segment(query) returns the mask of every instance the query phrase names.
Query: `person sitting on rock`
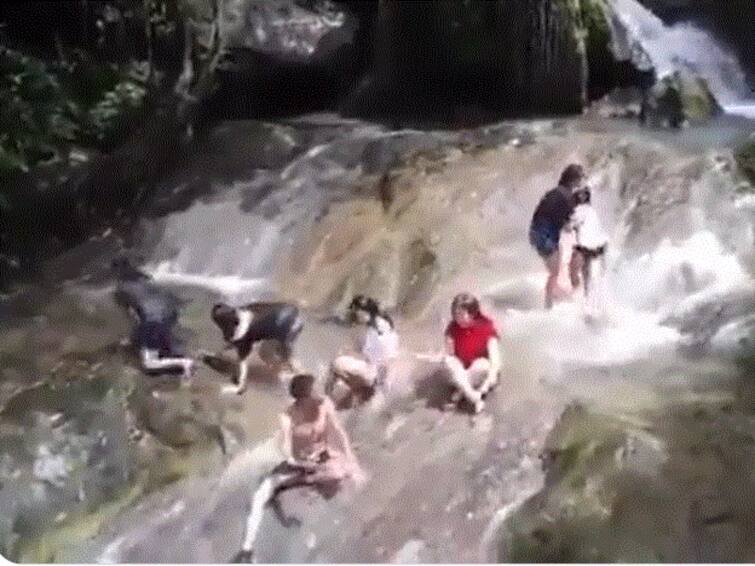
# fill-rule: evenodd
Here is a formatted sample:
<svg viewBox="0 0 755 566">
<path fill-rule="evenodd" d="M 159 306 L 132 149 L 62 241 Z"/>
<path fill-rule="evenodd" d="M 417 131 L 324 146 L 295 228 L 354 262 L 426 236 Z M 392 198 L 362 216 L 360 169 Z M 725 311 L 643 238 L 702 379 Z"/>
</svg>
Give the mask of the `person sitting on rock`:
<svg viewBox="0 0 755 566">
<path fill-rule="evenodd" d="M 331 364 L 330 374 L 325 387 L 326 394 L 332 395 L 335 385 L 340 381 L 350 389 L 350 397 L 356 395 L 365 400 L 380 386 L 386 385 L 389 377 L 390 362 L 397 357 L 399 339 L 392 320 L 380 307 L 377 301 L 363 295 L 357 295 L 349 305 L 349 313 L 352 321 L 365 326 L 365 331 L 361 341 L 359 353 L 354 352 L 338 356 Z"/>
<path fill-rule="evenodd" d="M 191 377 L 194 367 L 193 359 L 176 354 L 171 330 L 178 320 L 178 299 L 171 294 L 155 285 L 151 277 L 134 267 L 127 258 L 119 258 L 113 261 L 112 266 L 118 280 L 116 287 L 116 302 L 123 306 L 136 322 L 132 336 L 132 344 L 138 349 L 140 362 L 144 371 L 148 373 L 159 373 L 180 370 L 186 380 Z"/>
<path fill-rule="evenodd" d="M 459 401 L 463 396 L 471 405 L 475 413 L 479 413 L 484 405 L 483 397 L 498 383 L 501 364 L 499 337 L 493 321 L 481 313 L 478 299 L 467 293 L 462 293 L 455 296 L 451 306 L 452 320 L 446 328 L 446 352 L 443 363 L 451 382 L 457 390 L 454 395 L 454 400 Z"/>
<path fill-rule="evenodd" d="M 325 488 L 337 488 L 345 479 L 350 478 L 360 482 L 364 480 L 364 475 L 351 448 L 348 437 L 339 420 L 334 405 L 328 398 L 315 395 L 313 391 L 315 380 L 311 374 L 301 373 L 293 376 L 288 389 L 294 401 L 281 416 L 283 450 L 286 460 L 277 466 L 262 482 L 253 496 L 241 550 L 236 557 L 235 562 L 249 562 L 253 556 L 254 544 L 262 518 L 265 505 L 276 501 L 277 496 L 283 491 L 297 487 L 314 486 Z"/>
</svg>

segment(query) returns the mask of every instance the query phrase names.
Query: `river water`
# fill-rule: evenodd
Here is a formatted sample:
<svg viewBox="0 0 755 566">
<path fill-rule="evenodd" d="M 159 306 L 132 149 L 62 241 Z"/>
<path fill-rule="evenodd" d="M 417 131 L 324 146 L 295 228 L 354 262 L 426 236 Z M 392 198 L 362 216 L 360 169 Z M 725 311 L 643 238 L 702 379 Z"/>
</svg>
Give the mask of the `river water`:
<svg viewBox="0 0 755 566">
<path fill-rule="evenodd" d="M 219 124 L 183 165 L 161 182 L 148 215 L 127 232 L 113 230 L 49 262 L 41 280 L 24 284 L 3 299 L 0 500 L 4 553 L 25 561 L 225 562 L 237 552 L 251 489 L 280 458 L 273 436 L 286 391 L 261 363 L 249 390 L 241 399 L 221 392 L 229 377 L 203 366 L 189 389 L 138 374 L 126 342 L 129 321 L 114 306 L 106 267 L 112 255 L 126 247 L 154 277 L 184 299 L 180 335 L 188 351 L 220 346 L 220 336 L 209 320 L 209 308 L 219 298 L 235 302 L 274 297 L 298 302 L 308 321 L 294 353 L 318 377 L 338 350 L 352 341 L 351 331 L 331 320 L 356 291 L 379 297 L 394 313 L 403 342 L 399 373 L 388 395 L 341 414 L 370 479 L 362 487 L 348 486 L 330 500 L 301 491 L 283 495 L 283 507 L 302 523 L 286 528 L 270 512 L 259 538 L 259 561 L 379 562 L 535 560 L 752 561 L 755 409 L 751 376 L 755 317 L 753 286 L 754 193 L 735 169 L 731 148 L 752 132 L 752 123 L 725 118 L 710 126 L 670 134 L 587 118 L 509 122 L 468 131 L 390 131 L 374 124 L 322 114 L 269 123 L 237 121 Z M 595 205 L 611 236 L 604 316 L 597 324 L 585 323 L 580 298 L 542 310 L 543 265 L 527 243 L 528 220 L 538 200 L 572 160 L 586 165 Z M 451 297 L 462 289 L 477 294 L 502 331 L 504 380 L 480 415 L 442 409 L 445 392 L 435 367 L 410 355 L 440 349 Z M 389 171 L 388 189 L 379 181 Z"/>
</svg>

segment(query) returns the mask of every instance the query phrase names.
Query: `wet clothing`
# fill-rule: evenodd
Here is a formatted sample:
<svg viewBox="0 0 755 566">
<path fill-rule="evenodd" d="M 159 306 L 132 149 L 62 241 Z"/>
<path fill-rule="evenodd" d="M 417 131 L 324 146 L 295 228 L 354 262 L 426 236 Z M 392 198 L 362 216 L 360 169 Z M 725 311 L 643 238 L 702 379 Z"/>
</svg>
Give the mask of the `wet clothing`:
<svg viewBox="0 0 755 566">
<path fill-rule="evenodd" d="M 116 301 L 134 312 L 138 321 L 132 336 L 132 343 L 139 349 L 156 351 L 159 357 L 168 357 L 175 355 L 171 329 L 176 323 L 178 319 L 178 299 L 168 292 L 156 286 L 146 279 L 119 281 L 116 291 Z"/>
<path fill-rule="evenodd" d="M 239 355 L 243 358 L 249 355 L 255 342 L 262 340 L 277 340 L 289 349 L 303 328 L 303 322 L 296 306 L 285 303 L 254 303 L 237 309 L 239 313 L 239 319 L 237 325 L 242 323 L 243 310 L 252 315 L 243 323 L 247 326 L 239 335 L 235 334 L 225 337 L 239 350 Z M 235 327 L 234 332 L 239 330 Z"/>
<path fill-rule="evenodd" d="M 149 281 L 137 280 L 139 281 L 123 281 L 118 284 L 116 290 L 116 300 L 125 307 L 133 309 L 136 314 L 141 321 L 159 322 L 171 326 L 178 321 L 178 299 L 170 293 L 158 287 Z"/>
<path fill-rule="evenodd" d="M 464 368 L 468 369 L 476 359 L 483 358 L 487 359 L 488 355 L 487 344 L 490 338 L 499 338 L 493 321 L 484 316 L 480 315 L 469 327 L 461 327 L 454 320 L 449 324 L 446 330 L 446 336 L 452 338 L 454 345 L 454 355 L 461 361 Z"/>
<path fill-rule="evenodd" d="M 173 355 L 173 347 L 170 326 L 165 323 L 157 321 L 143 321 L 136 327 L 134 343 L 141 349 L 157 351 L 160 357 L 167 357 Z"/>
<path fill-rule="evenodd" d="M 576 245 L 574 249 L 579 252 L 587 259 L 594 259 L 599 257 L 604 254 L 607 246 L 603 245 L 597 248 L 586 248 L 582 246 Z"/>
<path fill-rule="evenodd" d="M 547 192 L 538 204 L 531 220 L 529 236 L 530 242 L 542 257 L 546 257 L 558 250 L 560 232 L 569 220 L 574 208 L 573 200 L 565 194 L 564 189 L 556 188 Z"/>
<path fill-rule="evenodd" d="M 374 325 L 369 325 L 365 334 L 362 349 L 362 353 L 370 364 L 377 366 L 383 366 L 390 360 L 395 358 L 398 354 L 398 336 L 395 330 L 387 320 L 381 317 L 376 317 Z"/>
<path fill-rule="evenodd" d="M 576 248 L 580 250 L 597 250 L 605 247 L 608 241 L 608 237 L 602 226 L 595 210 L 590 204 L 581 204 L 575 207 L 571 220 L 576 236 Z"/>
</svg>

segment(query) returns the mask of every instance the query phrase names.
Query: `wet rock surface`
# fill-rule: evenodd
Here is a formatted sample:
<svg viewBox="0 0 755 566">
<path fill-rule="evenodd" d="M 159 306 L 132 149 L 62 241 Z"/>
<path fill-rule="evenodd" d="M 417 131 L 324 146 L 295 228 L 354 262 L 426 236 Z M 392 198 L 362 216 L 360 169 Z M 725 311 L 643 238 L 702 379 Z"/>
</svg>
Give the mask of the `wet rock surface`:
<svg viewBox="0 0 755 566">
<path fill-rule="evenodd" d="M 328 499 L 302 489 L 282 495 L 282 509 L 300 523 L 284 526 L 272 511 L 265 515 L 257 551 L 260 561 L 484 561 L 506 559 L 666 560 L 750 558 L 743 542 L 753 519 L 732 494 L 750 491 L 752 392 L 731 362 L 751 311 L 746 259 L 751 252 L 750 216 L 734 205 L 735 174 L 709 153 L 614 125 L 553 122 L 511 123 L 451 134 L 428 132 L 400 139 L 381 127 L 324 115 L 289 121 L 278 129 L 290 162 L 272 157 L 251 175 L 238 155 L 202 199 L 139 223 L 127 239 L 158 281 L 181 297 L 178 337 L 188 353 L 220 347 L 220 335 L 208 312 L 218 298 L 241 302 L 267 295 L 297 301 L 306 315 L 305 329 L 295 349 L 297 358 L 320 377 L 331 357 L 353 340 L 348 329 L 329 320 L 353 293 L 372 292 L 394 311 L 405 352 L 392 393 L 341 414 L 370 479 L 361 487 L 349 485 Z M 151 378 L 139 373 L 127 341 L 129 321 L 114 303 L 107 265 L 122 236 L 115 232 L 51 262 L 45 280 L 19 288 L 2 302 L 0 429 L 1 538 L 8 555 L 27 561 L 224 562 L 237 553 L 252 490 L 281 457 L 272 438 L 286 390 L 260 361 L 254 368 L 251 387 L 243 397 L 221 393 L 231 376 L 202 365 L 191 386 L 181 387 L 173 377 Z M 597 206 L 620 250 L 612 277 L 635 284 L 613 286 L 618 302 L 604 326 L 586 326 L 575 304 L 540 311 L 542 265 L 527 243 L 525 225 L 541 193 L 554 183 L 563 165 L 577 158 L 591 170 Z M 477 292 L 503 329 L 504 379 L 479 416 L 444 408 L 447 392 L 435 367 L 410 355 L 440 348 L 450 297 L 467 287 Z M 216 134 L 230 142 L 269 126 L 225 124 Z M 367 172 L 366 147 L 377 138 L 391 157 Z M 376 184 L 387 166 L 393 197 L 386 208 Z M 700 358 L 678 347 L 681 334 L 705 344 Z M 202 179 L 202 159 L 175 175 Z M 662 536 L 654 532 L 655 523 L 676 525 Z M 593 545 L 593 532 L 607 533 L 604 545 Z M 634 500 L 653 510 L 650 521 Z M 581 405 L 563 412 L 576 396 Z M 667 503 L 678 495 L 685 506 Z"/>
</svg>

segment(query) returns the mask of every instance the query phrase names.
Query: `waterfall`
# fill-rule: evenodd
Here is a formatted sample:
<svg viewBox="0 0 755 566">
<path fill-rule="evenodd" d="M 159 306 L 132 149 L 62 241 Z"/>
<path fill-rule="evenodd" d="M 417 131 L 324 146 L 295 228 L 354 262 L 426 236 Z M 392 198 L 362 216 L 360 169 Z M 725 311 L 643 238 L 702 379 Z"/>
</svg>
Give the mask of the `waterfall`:
<svg viewBox="0 0 755 566">
<path fill-rule="evenodd" d="M 648 57 L 659 78 L 676 70 L 688 70 L 706 79 L 713 94 L 726 112 L 755 118 L 755 96 L 746 81 L 745 75 L 736 56 L 723 46 L 709 33 L 689 23 L 680 23 L 668 26 L 659 18 L 635 0 L 609 0 L 612 14 L 611 23 L 613 30 L 613 48 L 618 58 L 636 61 L 638 57 Z"/>
</svg>

